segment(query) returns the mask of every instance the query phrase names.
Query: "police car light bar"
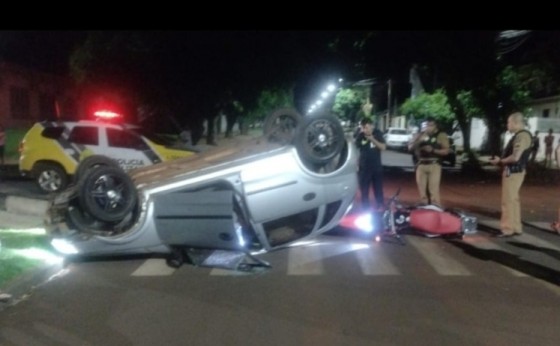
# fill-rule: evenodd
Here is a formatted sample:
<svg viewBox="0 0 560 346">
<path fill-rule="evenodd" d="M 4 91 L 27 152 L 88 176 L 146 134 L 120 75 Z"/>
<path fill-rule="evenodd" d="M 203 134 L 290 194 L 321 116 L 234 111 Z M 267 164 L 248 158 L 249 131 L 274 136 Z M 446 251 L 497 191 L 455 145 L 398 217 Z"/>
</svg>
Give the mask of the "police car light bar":
<svg viewBox="0 0 560 346">
<path fill-rule="evenodd" d="M 94 112 L 94 116 L 97 118 L 104 119 L 114 119 L 122 116 L 118 113 L 111 111 L 105 110 L 101 110 L 99 111 Z"/>
</svg>

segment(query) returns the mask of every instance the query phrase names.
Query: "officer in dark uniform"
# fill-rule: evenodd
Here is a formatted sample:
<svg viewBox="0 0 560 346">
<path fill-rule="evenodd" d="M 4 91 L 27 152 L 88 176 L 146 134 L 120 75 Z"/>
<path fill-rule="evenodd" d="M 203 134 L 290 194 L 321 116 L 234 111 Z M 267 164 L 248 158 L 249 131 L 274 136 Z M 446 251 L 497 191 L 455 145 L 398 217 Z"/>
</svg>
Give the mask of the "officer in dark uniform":
<svg viewBox="0 0 560 346">
<path fill-rule="evenodd" d="M 383 175 L 381 157 L 381 151 L 386 149 L 385 141 L 382 132 L 373 125 L 372 120 L 368 118 L 364 118 L 361 122 L 361 130 L 357 135 L 355 141 L 356 145 L 360 152 L 359 163 L 359 169 L 358 173 L 361 196 L 362 208 L 370 208 L 369 195 L 370 184 L 373 184 L 374 194 L 378 210 L 384 208 L 383 182 L 382 184 Z"/>
<path fill-rule="evenodd" d="M 505 148 L 501 158 L 490 159 L 490 163 L 495 165 L 499 164 L 503 166 L 502 179 L 502 186 L 501 207 L 502 211 L 500 224 L 501 232 L 496 236 L 501 237 L 509 237 L 522 234 L 523 228 L 522 229 L 519 195 L 519 191 L 524 179 L 526 173 L 525 169 L 531 152 L 532 136 L 530 132 L 524 129 L 524 119 L 522 114 L 517 112 L 512 114 L 508 117 L 507 128 L 509 132 L 514 133 L 514 135 L 509 141 Z"/>
</svg>

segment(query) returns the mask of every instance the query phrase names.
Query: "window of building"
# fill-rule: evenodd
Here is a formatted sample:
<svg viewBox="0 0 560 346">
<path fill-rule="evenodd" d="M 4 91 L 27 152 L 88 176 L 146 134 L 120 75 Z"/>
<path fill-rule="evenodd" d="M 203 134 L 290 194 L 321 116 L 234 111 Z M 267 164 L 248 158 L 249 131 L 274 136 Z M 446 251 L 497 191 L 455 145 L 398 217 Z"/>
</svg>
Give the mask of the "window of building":
<svg viewBox="0 0 560 346">
<path fill-rule="evenodd" d="M 15 87 L 11 86 L 10 89 L 10 110 L 12 118 L 31 118 L 30 109 L 30 102 L 29 91 L 27 88 Z"/>
<path fill-rule="evenodd" d="M 544 118 L 548 118 L 550 114 L 550 109 L 543 109 L 542 113 L 542 117 Z"/>
</svg>

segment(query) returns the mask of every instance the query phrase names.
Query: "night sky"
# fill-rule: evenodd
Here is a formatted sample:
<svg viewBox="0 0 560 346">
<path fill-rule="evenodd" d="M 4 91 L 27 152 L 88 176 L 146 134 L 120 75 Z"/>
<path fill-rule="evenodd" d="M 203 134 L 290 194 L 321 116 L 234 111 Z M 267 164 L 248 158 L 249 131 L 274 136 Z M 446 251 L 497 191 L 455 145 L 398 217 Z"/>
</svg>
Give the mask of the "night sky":
<svg viewBox="0 0 560 346">
<path fill-rule="evenodd" d="M 466 69 L 473 71 L 473 75 L 492 64 L 487 60 L 497 50 L 496 31 L 372 31 L 367 44 L 362 52 L 365 58 L 361 62 L 364 66 L 358 74 L 355 67 L 358 61 L 348 45 L 365 32 L 353 31 L 340 32 L 330 31 L 251 31 L 155 32 L 146 32 L 157 44 L 154 63 L 179 81 L 185 80 L 184 86 L 191 88 L 195 85 L 207 85 L 210 90 L 217 84 L 239 89 L 256 85 L 272 84 L 281 81 L 295 83 L 296 101 L 301 107 L 312 100 L 326 82 L 342 77 L 349 81 L 375 77 L 377 83 L 372 90 L 382 104 L 386 96 L 386 82 L 390 77 L 394 84 L 394 91 L 399 103 L 409 96 L 410 88 L 408 81 L 409 70 L 414 62 L 424 66 L 424 84 L 428 90 L 440 86 L 445 70 Z M 68 73 L 68 59 L 71 51 L 88 36 L 84 31 L 1 31 L 0 36 L 0 59 L 11 61 L 47 72 Z M 525 51 L 538 44 L 537 35 L 533 35 L 509 56 L 524 57 L 530 54 Z M 558 32 L 548 32 L 545 41 L 560 47 Z M 337 52 L 327 48 L 335 38 L 342 40 Z"/>
</svg>

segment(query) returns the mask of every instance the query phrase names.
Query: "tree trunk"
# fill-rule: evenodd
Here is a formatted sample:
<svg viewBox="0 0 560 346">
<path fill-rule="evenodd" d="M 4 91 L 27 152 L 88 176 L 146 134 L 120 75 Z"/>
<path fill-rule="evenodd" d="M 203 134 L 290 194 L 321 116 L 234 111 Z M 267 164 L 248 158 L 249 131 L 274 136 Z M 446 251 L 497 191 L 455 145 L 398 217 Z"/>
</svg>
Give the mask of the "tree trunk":
<svg viewBox="0 0 560 346">
<path fill-rule="evenodd" d="M 216 145 L 215 138 L 215 124 L 216 114 L 212 112 L 208 115 L 207 120 L 207 124 L 206 143 L 210 145 Z"/>
<path fill-rule="evenodd" d="M 237 119 L 237 114 L 231 113 L 227 114 L 226 115 L 226 128 L 225 137 L 228 138 L 232 136 L 232 134 L 233 128 Z"/>
<path fill-rule="evenodd" d="M 240 130 L 241 135 L 248 135 L 249 131 L 249 120 L 242 116 L 239 116 L 238 118 Z"/>
</svg>

